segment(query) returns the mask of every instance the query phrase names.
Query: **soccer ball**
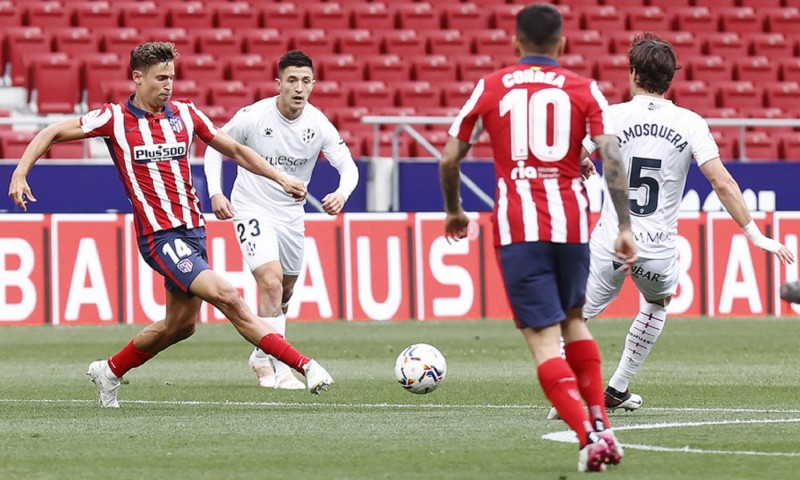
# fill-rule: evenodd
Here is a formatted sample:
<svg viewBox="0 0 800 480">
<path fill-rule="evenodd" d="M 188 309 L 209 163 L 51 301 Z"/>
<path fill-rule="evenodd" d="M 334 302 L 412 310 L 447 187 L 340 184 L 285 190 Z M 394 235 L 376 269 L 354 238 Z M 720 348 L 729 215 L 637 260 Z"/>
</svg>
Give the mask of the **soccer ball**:
<svg viewBox="0 0 800 480">
<path fill-rule="evenodd" d="M 444 379 L 446 374 L 446 360 L 440 351 L 431 345 L 420 343 L 409 346 L 403 350 L 397 358 L 395 366 L 395 372 L 396 378 L 403 388 L 415 394 L 425 394 L 435 390 Z"/>
</svg>

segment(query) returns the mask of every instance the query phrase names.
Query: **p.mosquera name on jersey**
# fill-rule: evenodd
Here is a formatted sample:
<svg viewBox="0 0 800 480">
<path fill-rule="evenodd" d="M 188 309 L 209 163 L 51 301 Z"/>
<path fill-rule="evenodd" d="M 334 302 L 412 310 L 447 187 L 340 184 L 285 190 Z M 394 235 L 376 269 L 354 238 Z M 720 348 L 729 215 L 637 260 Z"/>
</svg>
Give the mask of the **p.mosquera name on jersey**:
<svg viewBox="0 0 800 480">
<path fill-rule="evenodd" d="M 178 100 L 167 102 L 163 111 L 156 114 L 146 112 L 133 105 L 131 96 L 125 103 L 104 105 L 100 109 L 89 112 L 81 118 L 81 127 L 87 137 L 104 137 L 127 196 L 131 203 L 138 235 L 143 236 L 157 231 L 184 226 L 194 228 L 204 225 L 197 193 L 193 185 L 187 154 L 195 135 L 207 143 L 213 139 L 217 131 L 212 122 L 188 100 Z"/>
<path fill-rule="evenodd" d="M 483 129 L 489 133 L 493 147 L 496 182 L 496 200 L 494 212 L 495 246 L 520 242 L 547 241 L 557 243 L 587 243 L 589 239 L 588 213 L 589 201 L 580 173 L 581 140 L 588 131 L 593 136 L 615 133 L 606 111 L 608 104 L 595 82 L 560 67 L 557 61 L 549 57 L 529 56 L 521 59 L 520 64 L 488 74 L 480 80 L 449 130 L 449 134 L 466 143 L 474 143 Z"/>
</svg>

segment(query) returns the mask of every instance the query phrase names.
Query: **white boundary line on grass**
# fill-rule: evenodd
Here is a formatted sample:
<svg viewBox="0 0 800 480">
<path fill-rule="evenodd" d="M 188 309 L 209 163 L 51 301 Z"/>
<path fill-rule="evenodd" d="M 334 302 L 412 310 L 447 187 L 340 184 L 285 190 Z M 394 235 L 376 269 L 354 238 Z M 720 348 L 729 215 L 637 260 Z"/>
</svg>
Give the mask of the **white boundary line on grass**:
<svg viewBox="0 0 800 480">
<path fill-rule="evenodd" d="M 686 422 L 643 424 L 615 427 L 614 431 L 635 430 L 647 430 L 669 428 L 675 428 L 694 427 L 714 425 L 761 424 L 790 423 L 800 423 L 800 418 L 791 418 L 787 419 L 765 419 L 712 421 L 700 422 Z M 687 446 L 679 448 L 647 445 L 622 443 L 623 447 L 639 450 L 665 452 L 731 455 L 754 456 L 783 457 L 800 457 L 800 452 L 771 452 L 749 451 L 713 450 L 691 448 Z M 543 439 L 565 443 L 577 443 L 577 438 L 573 430 L 549 433 L 542 436 Z"/>
</svg>

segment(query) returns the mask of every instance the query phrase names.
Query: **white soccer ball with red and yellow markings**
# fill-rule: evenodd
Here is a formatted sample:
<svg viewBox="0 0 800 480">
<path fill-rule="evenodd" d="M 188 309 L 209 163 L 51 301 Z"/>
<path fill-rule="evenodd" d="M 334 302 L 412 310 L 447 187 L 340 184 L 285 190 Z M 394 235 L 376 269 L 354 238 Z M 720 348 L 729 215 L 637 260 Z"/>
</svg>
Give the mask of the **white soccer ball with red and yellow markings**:
<svg viewBox="0 0 800 480">
<path fill-rule="evenodd" d="M 395 366 L 395 372 L 396 378 L 403 388 L 415 394 L 426 394 L 436 389 L 445 378 L 447 366 L 445 358 L 438 349 L 428 344 L 418 343 L 406 347 L 397 358 Z"/>
</svg>

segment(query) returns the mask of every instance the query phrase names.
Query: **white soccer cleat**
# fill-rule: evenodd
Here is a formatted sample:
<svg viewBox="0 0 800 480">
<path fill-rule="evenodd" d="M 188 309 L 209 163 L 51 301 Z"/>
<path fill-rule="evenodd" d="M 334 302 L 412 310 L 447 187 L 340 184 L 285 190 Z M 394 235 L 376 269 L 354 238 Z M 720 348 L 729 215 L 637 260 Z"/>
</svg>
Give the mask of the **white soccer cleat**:
<svg viewBox="0 0 800 480">
<path fill-rule="evenodd" d="M 306 388 L 305 384 L 301 381 L 295 377 L 291 370 L 287 370 L 282 373 L 275 376 L 275 389 L 296 390 L 302 390 Z"/>
<path fill-rule="evenodd" d="M 308 389 L 310 393 L 319 395 L 322 391 L 326 391 L 330 385 L 334 383 L 333 379 L 325 369 L 318 363 L 314 360 L 310 360 L 303 368 L 307 383 Z"/>
<path fill-rule="evenodd" d="M 561 418 L 556 408 L 555 407 L 551 407 L 549 411 L 547 416 L 547 420 L 560 420 Z"/>
<path fill-rule="evenodd" d="M 87 373 L 91 380 L 98 388 L 100 405 L 105 408 L 119 408 L 119 404 L 117 400 L 117 394 L 121 383 L 120 379 L 115 380 L 111 379 L 109 375 L 113 375 L 108 366 L 107 360 L 101 360 L 90 363 Z"/>
<path fill-rule="evenodd" d="M 256 374 L 258 379 L 259 386 L 266 388 L 282 389 L 289 390 L 301 390 L 306 388 L 305 384 L 294 376 L 288 366 L 284 366 L 281 372 L 276 374 L 277 369 L 274 362 L 278 361 L 271 356 L 264 357 L 257 355 L 258 350 L 254 349 L 249 358 L 249 364 Z"/>
</svg>

